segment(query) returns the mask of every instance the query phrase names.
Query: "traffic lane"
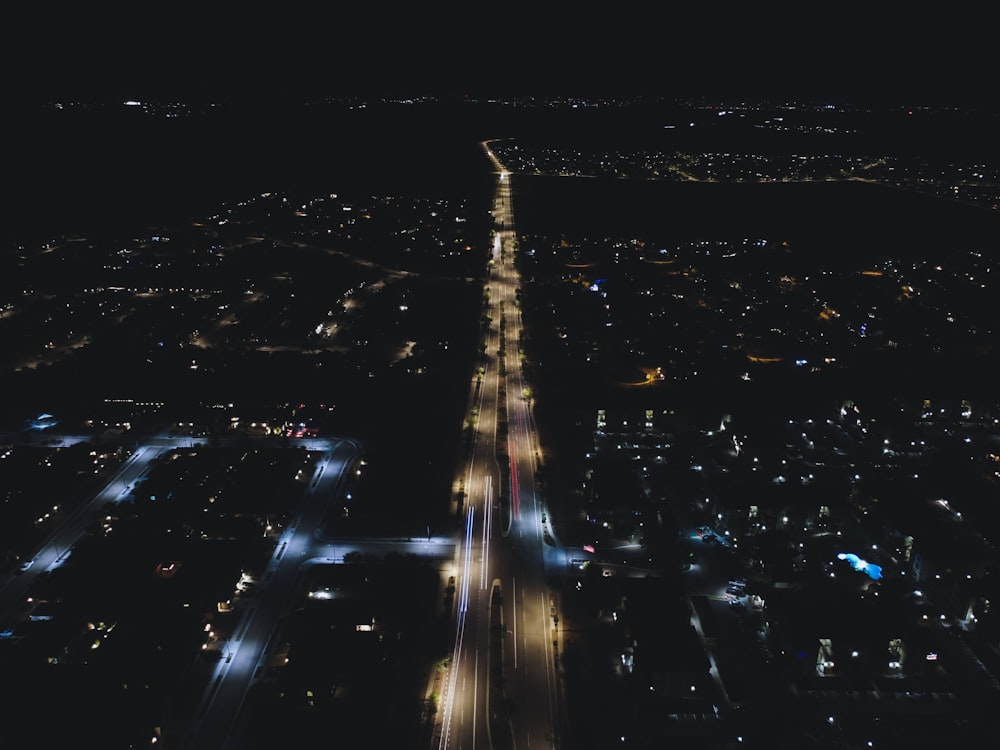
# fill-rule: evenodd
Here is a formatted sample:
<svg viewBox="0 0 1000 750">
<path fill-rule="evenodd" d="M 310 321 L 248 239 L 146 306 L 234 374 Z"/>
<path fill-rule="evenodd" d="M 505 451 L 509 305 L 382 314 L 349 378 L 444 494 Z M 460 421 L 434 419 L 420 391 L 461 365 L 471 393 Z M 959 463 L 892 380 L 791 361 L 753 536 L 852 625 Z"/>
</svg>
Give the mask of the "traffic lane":
<svg viewBox="0 0 1000 750">
<path fill-rule="evenodd" d="M 514 543 L 505 546 L 503 553 L 494 556 L 496 570 L 510 596 L 504 596 L 505 621 L 514 623 L 505 634 L 505 673 L 516 747 L 551 747 L 553 739 L 554 695 L 554 660 L 551 641 L 553 637 L 550 596 L 544 580 L 540 553 L 533 551 L 534 543 Z"/>
<path fill-rule="evenodd" d="M 460 583 L 466 594 L 458 596 L 456 636 L 445 699 L 444 721 L 439 746 L 442 750 L 448 747 L 489 747 L 487 711 L 489 695 L 488 645 L 489 633 L 489 596 L 487 587 L 491 585 L 488 568 L 483 566 L 482 532 L 485 514 L 481 506 L 470 510 L 470 522 L 465 531 L 466 546 L 461 555 L 468 563 L 463 562 Z M 488 579 L 484 584 L 484 571 Z"/>
</svg>

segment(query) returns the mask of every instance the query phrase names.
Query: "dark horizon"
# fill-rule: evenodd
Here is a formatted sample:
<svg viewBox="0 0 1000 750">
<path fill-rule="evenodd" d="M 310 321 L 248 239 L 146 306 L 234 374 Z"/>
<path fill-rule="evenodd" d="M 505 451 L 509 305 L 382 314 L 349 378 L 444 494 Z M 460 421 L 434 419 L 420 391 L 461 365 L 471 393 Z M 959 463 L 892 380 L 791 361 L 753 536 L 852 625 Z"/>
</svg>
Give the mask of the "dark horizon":
<svg viewBox="0 0 1000 750">
<path fill-rule="evenodd" d="M 528 9 L 507 7 L 488 18 L 455 3 L 429 9 L 385 7 L 378 3 L 324 10 L 299 2 L 268 9 L 186 6 L 182 3 L 149 12 L 131 8 L 63 9 L 57 15 L 35 7 L 18 10 L 10 21 L 11 38 L 3 49 L 7 101 L 154 98 L 189 100 L 293 99 L 358 96 L 536 96 L 709 98 L 832 101 L 990 107 L 998 102 L 995 89 L 981 85 L 995 68 L 989 23 L 975 11 L 932 15 L 912 9 L 837 6 L 836 12 L 808 16 L 780 9 L 765 11 L 740 5 L 680 6 L 665 15 L 627 4 L 597 13 L 561 3 Z"/>
</svg>

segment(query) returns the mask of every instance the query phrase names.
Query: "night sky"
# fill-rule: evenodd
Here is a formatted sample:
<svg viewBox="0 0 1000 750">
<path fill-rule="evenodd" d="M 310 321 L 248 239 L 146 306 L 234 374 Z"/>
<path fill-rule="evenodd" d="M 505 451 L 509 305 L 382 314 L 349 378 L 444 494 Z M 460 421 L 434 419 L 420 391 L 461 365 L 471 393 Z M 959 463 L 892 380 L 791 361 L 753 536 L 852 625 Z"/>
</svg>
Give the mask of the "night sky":
<svg viewBox="0 0 1000 750">
<path fill-rule="evenodd" d="M 274 2 L 265 5 L 227 2 L 57 3 L 40 2 L 5 14 L 2 44 L 3 86 L 9 99 L 113 98 L 179 98 L 471 95 L 651 96 L 992 105 L 997 101 L 991 19 L 983 8 L 966 2 L 922 6 L 914 3 L 797 4 L 704 2 L 610 3 L 599 5 L 561 2 L 501 3 Z"/>
</svg>

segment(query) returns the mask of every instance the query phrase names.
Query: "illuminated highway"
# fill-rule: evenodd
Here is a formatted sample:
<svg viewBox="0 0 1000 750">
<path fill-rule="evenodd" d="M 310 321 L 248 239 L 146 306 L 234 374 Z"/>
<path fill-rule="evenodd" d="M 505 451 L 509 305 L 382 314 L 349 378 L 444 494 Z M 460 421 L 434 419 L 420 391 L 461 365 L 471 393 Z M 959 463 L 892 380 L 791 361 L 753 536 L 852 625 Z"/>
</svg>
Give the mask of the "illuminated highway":
<svg viewBox="0 0 1000 750">
<path fill-rule="evenodd" d="M 546 584 L 545 547 L 542 530 L 542 509 L 533 490 L 538 452 L 529 399 L 522 380 L 520 358 L 521 319 L 517 298 L 519 276 L 514 264 L 516 245 L 509 174 L 485 142 L 483 147 L 499 176 L 493 208 L 495 232 L 488 285 L 489 325 L 485 335 L 486 354 L 480 383 L 474 387 L 473 405 L 478 413 L 475 441 L 468 466 L 463 468 L 464 503 L 459 510 L 464 529 L 457 559 L 456 635 L 449 673 L 443 694 L 440 723 L 435 742 L 439 749 L 555 748 L 559 746 L 559 690 L 554 651 L 554 602 Z M 491 630 L 491 595 L 496 581 L 500 592 Z"/>
</svg>

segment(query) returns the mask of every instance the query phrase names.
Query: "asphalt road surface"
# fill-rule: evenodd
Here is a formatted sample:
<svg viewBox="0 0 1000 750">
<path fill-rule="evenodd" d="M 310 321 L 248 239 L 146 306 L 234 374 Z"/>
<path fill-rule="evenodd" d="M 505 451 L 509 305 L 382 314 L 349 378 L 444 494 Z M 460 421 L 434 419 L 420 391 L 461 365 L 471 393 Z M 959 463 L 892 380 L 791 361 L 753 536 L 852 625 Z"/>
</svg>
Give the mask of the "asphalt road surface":
<svg viewBox="0 0 1000 750">
<path fill-rule="evenodd" d="M 521 374 L 519 348 L 521 321 L 517 295 L 520 279 L 513 262 L 516 245 L 509 174 L 484 142 L 483 147 L 499 175 L 493 211 L 496 230 L 489 279 L 489 327 L 485 334 L 486 354 L 481 382 L 475 388 L 473 401 L 479 413 L 470 464 L 463 469 L 465 494 L 460 511 L 462 536 L 457 556 L 456 636 L 448 678 L 442 697 L 441 723 L 436 740 L 440 750 L 555 748 L 559 746 L 559 687 L 555 666 L 555 605 L 547 581 L 541 507 L 533 489 L 537 460 L 537 440 Z"/>
</svg>

